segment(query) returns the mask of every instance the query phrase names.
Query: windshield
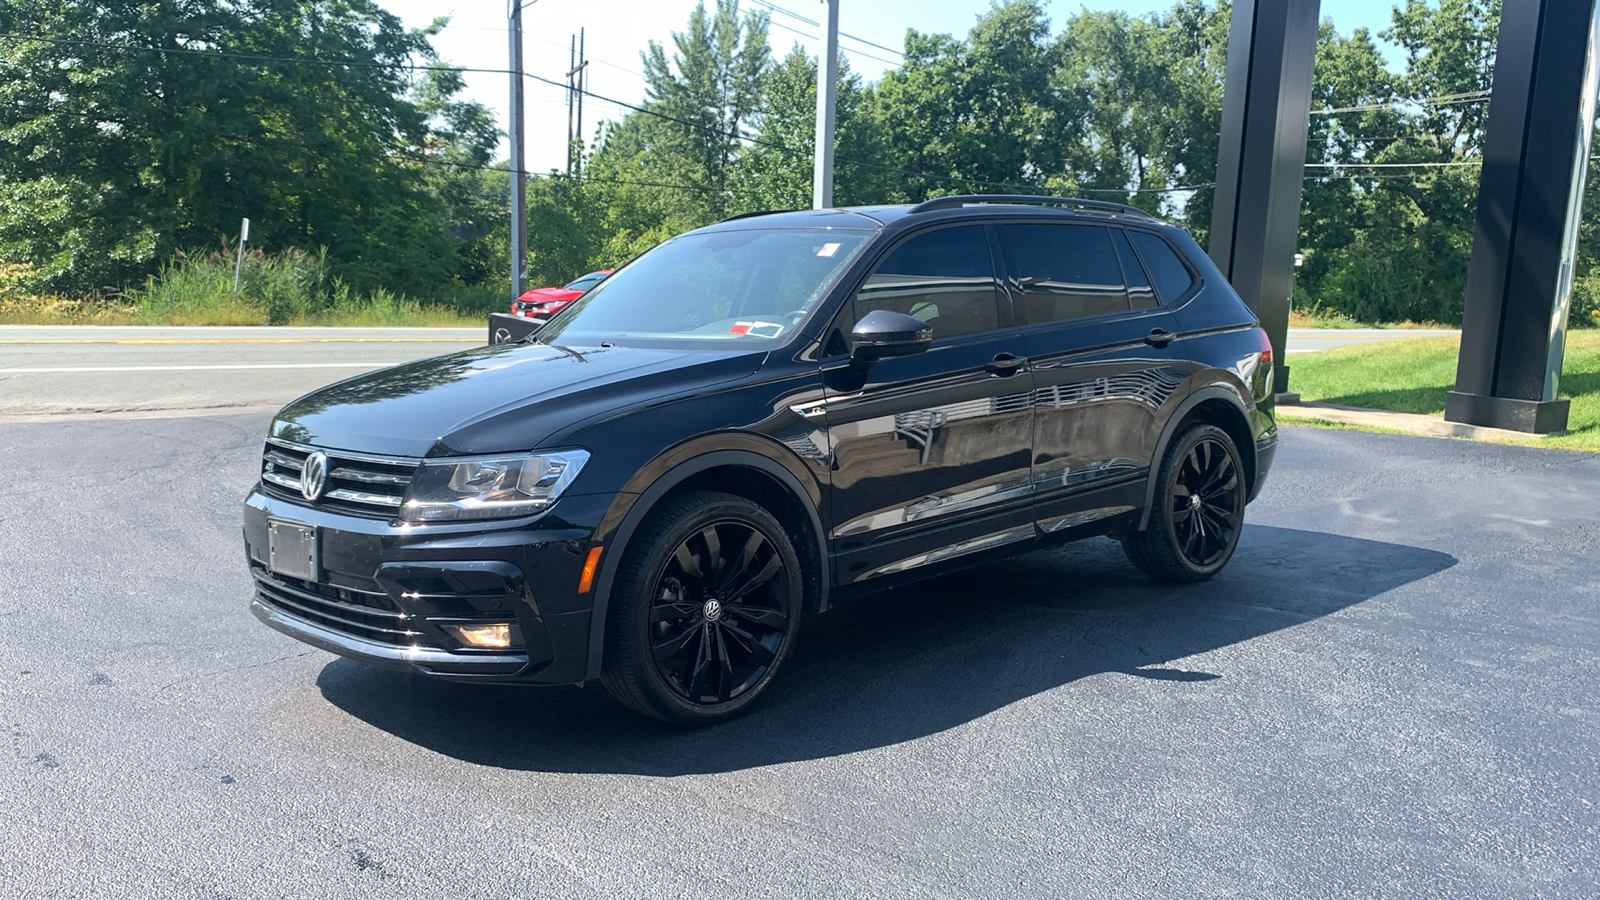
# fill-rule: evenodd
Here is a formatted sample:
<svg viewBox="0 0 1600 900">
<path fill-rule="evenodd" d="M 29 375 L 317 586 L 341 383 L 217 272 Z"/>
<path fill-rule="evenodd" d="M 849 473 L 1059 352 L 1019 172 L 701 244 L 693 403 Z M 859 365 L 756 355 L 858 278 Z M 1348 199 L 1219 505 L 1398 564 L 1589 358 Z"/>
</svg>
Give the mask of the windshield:
<svg viewBox="0 0 1600 900">
<path fill-rule="evenodd" d="M 873 232 L 818 229 L 772 229 L 689 234 L 666 241 L 613 274 L 565 308 L 536 336 L 539 343 L 576 345 L 621 339 L 704 344 L 728 343 L 742 348 L 772 344 L 791 334 Z"/>
<path fill-rule="evenodd" d="M 605 278 L 607 273 L 601 272 L 592 272 L 577 279 L 565 285 L 564 289 L 582 291 L 586 290 L 604 278 Z"/>
</svg>

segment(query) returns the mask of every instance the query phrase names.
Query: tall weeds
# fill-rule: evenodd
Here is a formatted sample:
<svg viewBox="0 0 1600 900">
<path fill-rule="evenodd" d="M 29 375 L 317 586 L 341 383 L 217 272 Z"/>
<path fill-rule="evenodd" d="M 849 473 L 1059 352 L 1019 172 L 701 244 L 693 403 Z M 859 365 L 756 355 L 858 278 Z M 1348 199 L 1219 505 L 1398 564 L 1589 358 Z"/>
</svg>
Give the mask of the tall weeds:
<svg viewBox="0 0 1600 900">
<path fill-rule="evenodd" d="M 234 289 L 236 252 L 225 246 L 220 250 L 202 254 L 179 253 L 141 288 L 123 292 L 121 298 L 135 305 L 139 324 L 282 325 L 346 324 L 351 325 L 402 325 L 477 324 L 477 317 L 439 304 L 428 304 L 381 289 L 359 296 L 332 271 L 325 254 L 290 248 L 270 255 L 260 250 L 246 250 L 239 272 L 237 294 Z"/>
</svg>

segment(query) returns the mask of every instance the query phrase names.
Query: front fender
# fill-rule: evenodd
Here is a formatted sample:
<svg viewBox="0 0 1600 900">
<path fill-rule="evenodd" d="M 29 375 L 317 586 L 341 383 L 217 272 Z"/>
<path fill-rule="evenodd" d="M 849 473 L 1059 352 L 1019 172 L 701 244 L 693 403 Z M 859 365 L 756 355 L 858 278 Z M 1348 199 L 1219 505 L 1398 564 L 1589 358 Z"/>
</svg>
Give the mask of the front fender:
<svg viewBox="0 0 1600 900">
<path fill-rule="evenodd" d="M 611 503 L 595 535 L 594 542 L 605 547 L 594 583 L 586 680 L 598 679 L 602 668 L 605 631 L 610 599 L 623 555 L 631 538 L 650 511 L 670 491 L 696 474 L 718 467 L 741 466 L 763 472 L 789 492 L 808 513 L 819 559 L 825 568 L 828 563 L 826 538 L 819 511 L 823 494 L 821 487 L 791 451 L 772 440 L 748 433 L 725 433 L 709 436 L 674 447 L 640 469 Z M 829 578 L 820 578 L 817 585 L 819 609 L 827 609 Z"/>
</svg>

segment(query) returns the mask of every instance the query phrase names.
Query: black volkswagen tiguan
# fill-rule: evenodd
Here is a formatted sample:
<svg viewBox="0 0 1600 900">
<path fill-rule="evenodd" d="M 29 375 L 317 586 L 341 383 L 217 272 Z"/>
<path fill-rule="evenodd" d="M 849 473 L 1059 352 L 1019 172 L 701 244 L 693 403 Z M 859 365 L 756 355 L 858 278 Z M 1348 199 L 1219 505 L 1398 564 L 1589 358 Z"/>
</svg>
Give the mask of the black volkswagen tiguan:
<svg viewBox="0 0 1600 900">
<path fill-rule="evenodd" d="M 687 725 L 719 722 L 752 704 L 791 654 L 803 613 L 819 613 L 883 587 L 1059 541 L 1109 534 L 1144 573 L 1179 582 L 1208 578 L 1226 565 L 1273 458 L 1277 433 L 1270 394 L 1271 347 L 1257 321 L 1188 234 L 1130 206 L 1054 198 L 964 195 L 920 204 L 744 215 L 670 239 L 634 260 L 560 313 L 529 342 L 479 348 L 361 375 L 296 399 L 274 418 L 243 519 L 257 617 L 273 628 L 334 653 L 445 679 L 556 684 L 599 681 L 622 702 L 647 715 Z"/>
</svg>

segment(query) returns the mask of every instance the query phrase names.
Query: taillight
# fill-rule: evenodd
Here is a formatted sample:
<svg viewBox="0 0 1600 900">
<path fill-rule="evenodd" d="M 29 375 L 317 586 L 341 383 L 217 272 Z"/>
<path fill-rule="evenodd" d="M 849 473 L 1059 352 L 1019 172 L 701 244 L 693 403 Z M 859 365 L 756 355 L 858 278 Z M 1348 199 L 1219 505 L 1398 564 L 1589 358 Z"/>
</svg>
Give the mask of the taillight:
<svg viewBox="0 0 1600 900">
<path fill-rule="evenodd" d="M 1258 336 L 1260 347 L 1260 362 L 1263 364 L 1270 364 L 1274 359 L 1272 344 L 1269 336 L 1265 330 L 1258 327 L 1256 330 Z"/>
</svg>

